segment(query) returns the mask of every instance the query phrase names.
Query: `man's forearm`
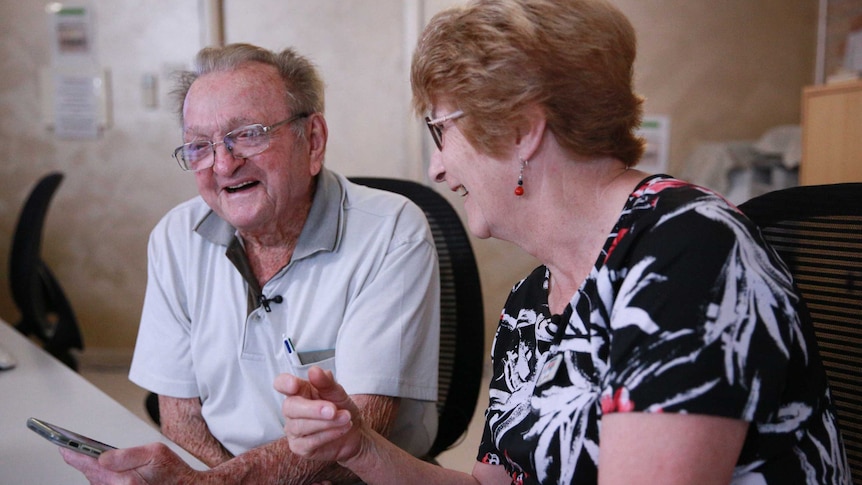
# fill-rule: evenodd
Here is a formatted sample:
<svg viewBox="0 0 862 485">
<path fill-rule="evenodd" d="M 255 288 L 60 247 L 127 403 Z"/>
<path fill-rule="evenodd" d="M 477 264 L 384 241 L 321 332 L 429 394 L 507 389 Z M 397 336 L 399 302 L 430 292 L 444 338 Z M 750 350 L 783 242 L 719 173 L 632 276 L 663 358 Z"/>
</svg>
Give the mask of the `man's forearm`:
<svg viewBox="0 0 862 485">
<path fill-rule="evenodd" d="M 349 470 L 335 463 L 306 460 L 291 453 L 287 437 L 275 441 L 248 451 L 204 473 L 206 480 L 202 483 L 221 484 L 256 484 L 301 485 L 327 480 L 335 484 L 349 484 L 359 482 L 358 477 Z M 399 401 L 393 398 L 374 395 L 355 395 L 354 399 L 361 411 L 365 421 L 380 434 L 387 436 L 397 413 Z"/>
<path fill-rule="evenodd" d="M 182 399 L 160 396 L 159 401 L 161 417 L 161 430 L 164 435 L 210 467 L 214 467 L 233 458 L 232 454 L 213 436 L 200 413 L 200 405 L 198 399 Z"/>
<path fill-rule="evenodd" d="M 172 433 L 164 432 L 165 436 L 172 440 L 209 467 L 214 467 L 235 457 L 217 440 L 212 435 L 204 423 L 202 428 L 197 426 L 187 428 L 181 433 Z"/>
<path fill-rule="evenodd" d="M 345 483 L 356 483 L 358 480 L 352 472 L 334 463 L 305 460 L 295 455 L 290 451 L 287 439 L 283 438 L 239 455 L 204 473 L 205 479 L 201 482 L 206 484 L 233 485 L 258 484 L 269 485 L 302 485 L 322 480 L 328 480 L 336 484 Z"/>
</svg>

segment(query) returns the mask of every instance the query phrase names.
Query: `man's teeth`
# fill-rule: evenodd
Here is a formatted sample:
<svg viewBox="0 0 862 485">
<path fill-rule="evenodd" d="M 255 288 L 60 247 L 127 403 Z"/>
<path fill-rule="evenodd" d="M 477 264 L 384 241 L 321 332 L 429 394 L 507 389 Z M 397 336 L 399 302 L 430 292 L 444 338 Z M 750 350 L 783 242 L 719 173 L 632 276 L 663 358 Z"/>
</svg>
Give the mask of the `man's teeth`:
<svg viewBox="0 0 862 485">
<path fill-rule="evenodd" d="M 459 195 L 463 197 L 467 195 L 470 192 L 462 185 L 460 185 L 457 190 L 459 193 Z"/>
<path fill-rule="evenodd" d="M 250 182 L 246 182 L 233 186 L 226 187 L 228 191 L 236 191 L 246 187 L 253 184 L 255 182 L 248 181 Z"/>
</svg>

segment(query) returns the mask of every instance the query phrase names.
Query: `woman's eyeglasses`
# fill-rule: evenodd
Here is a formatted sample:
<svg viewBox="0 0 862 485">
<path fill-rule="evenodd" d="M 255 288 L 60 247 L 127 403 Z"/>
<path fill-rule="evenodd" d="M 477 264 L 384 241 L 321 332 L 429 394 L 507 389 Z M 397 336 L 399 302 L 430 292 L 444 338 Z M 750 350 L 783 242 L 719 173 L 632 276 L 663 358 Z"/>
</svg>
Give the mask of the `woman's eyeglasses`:
<svg viewBox="0 0 862 485">
<path fill-rule="evenodd" d="M 426 116 L 425 121 L 428 127 L 432 137 L 439 151 L 442 151 L 443 135 L 442 125 L 447 121 L 457 119 L 465 115 L 464 111 L 459 110 L 447 115 L 433 119 Z"/>
</svg>

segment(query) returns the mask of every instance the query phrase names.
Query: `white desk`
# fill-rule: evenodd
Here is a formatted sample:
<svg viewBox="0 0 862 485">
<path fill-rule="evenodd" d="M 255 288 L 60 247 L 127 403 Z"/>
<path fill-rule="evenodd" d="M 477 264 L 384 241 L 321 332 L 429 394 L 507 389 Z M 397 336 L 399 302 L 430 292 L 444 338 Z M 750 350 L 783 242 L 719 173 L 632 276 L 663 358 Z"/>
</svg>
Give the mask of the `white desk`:
<svg viewBox="0 0 862 485">
<path fill-rule="evenodd" d="M 0 320 L 0 344 L 14 355 L 18 362 L 16 368 L 0 372 L 0 481 L 1 485 L 62 484 L 88 484 L 82 474 L 65 463 L 55 446 L 26 427 L 26 419 L 32 416 L 118 447 L 128 447 L 159 441 L 167 444 L 196 469 L 206 469 L 200 462 L 82 377 L 68 368 L 22 335 L 4 321 Z"/>
</svg>

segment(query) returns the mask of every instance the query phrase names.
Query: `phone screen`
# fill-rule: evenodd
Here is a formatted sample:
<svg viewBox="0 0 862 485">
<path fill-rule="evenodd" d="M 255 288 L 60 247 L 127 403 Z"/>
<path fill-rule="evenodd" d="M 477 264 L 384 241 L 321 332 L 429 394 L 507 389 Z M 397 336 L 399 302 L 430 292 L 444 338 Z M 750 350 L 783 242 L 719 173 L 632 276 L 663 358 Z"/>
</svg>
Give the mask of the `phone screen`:
<svg viewBox="0 0 862 485">
<path fill-rule="evenodd" d="M 52 442 L 59 445 L 97 458 L 102 452 L 116 448 L 112 446 L 73 432 L 52 424 L 31 417 L 27 421 L 27 427 Z"/>
</svg>

